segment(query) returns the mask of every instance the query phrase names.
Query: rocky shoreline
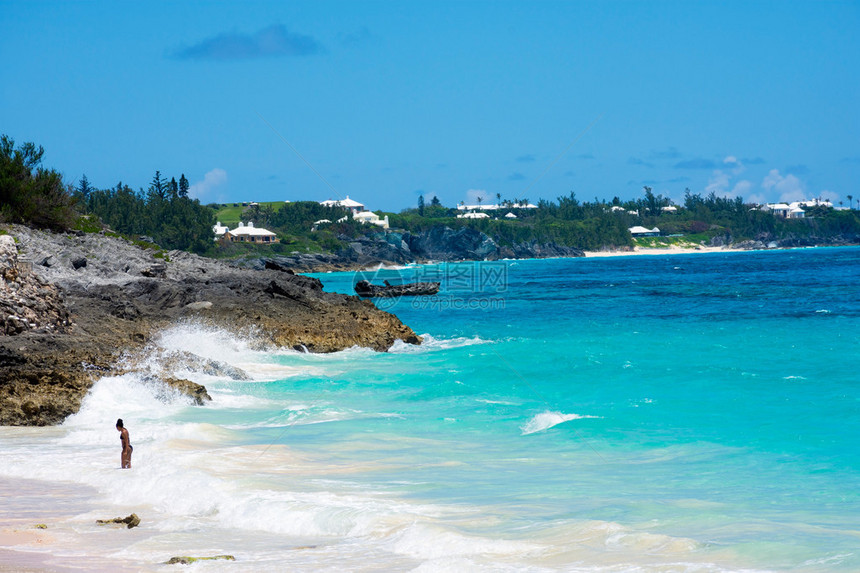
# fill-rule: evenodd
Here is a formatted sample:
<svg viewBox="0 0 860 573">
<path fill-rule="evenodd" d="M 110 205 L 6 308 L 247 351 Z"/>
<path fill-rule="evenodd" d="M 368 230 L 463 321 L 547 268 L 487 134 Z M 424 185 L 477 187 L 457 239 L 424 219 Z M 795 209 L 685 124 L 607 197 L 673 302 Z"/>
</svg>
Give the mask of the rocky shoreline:
<svg viewBox="0 0 860 573">
<path fill-rule="evenodd" d="M 285 268 L 300 272 L 359 271 L 380 265 L 393 266 L 413 263 L 420 264 L 440 262 L 475 261 L 509 259 L 533 259 L 585 257 L 586 252 L 578 248 L 561 245 L 553 242 L 543 243 L 532 241 L 505 246 L 479 230 L 470 227 L 454 228 L 438 225 L 416 234 L 393 231 L 369 233 L 358 238 L 340 237 L 348 245 L 336 253 L 327 253 L 279 255 L 275 254 L 265 257 L 246 257 L 233 262 L 236 266 L 256 269 Z M 737 250 L 761 250 L 821 246 L 847 246 L 860 244 L 860 235 L 842 234 L 822 236 L 790 236 L 779 238 L 769 234 L 762 234 L 754 239 L 735 241 L 731 235 L 721 235 L 713 238 L 701 249 L 718 248 Z M 630 246 L 604 248 L 599 252 L 615 254 L 633 253 L 637 248 Z"/>
<path fill-rule="evenodd" d="M 144 351 L 159 331 L 180 321 L 192 321 L 254 338 L 257 344 L 302 349 L 314 352 L 332 352 L 358 345 L 385 352 L 397 340 L 419 345 L 421 339 L 395 317 L 356 297 L 323 292 L 320 280 L 297 275 L 287 268 L 244 269 L 176 250 L 165 254 L 156 248 L 146 248 L 107 234 L 51 233 L 12 225 L 0 239 L 0 425 L 55 425 L 80 408 L 81 401 L 97 377 L 142 368 L 133 361 L 119 361 L 121 356 Z M 188 394 L 201 404 L 208 398 L 203 387 L 186 380 L 173 380 L 166 374 L 170 369 L 145 372 L 155 382 Z M 240 379 L 243 373 L 231 371 L 226 365 L 192 356 L 158 357 L 163 360 L 180 360 L 187 369 L 202 369 Z"/>
<path fill-rule="evenodd" d="M 349 244 L 334 254 L 311 254 L 275 255 L 263 258 L 250 257 L 236 261 L 236 265 L 258 269 L 279 267 L 292 269 L 298 272 L 322 272 L 360 270 L 379 265 L 401 265 L 411 263 L 447 262 L 484 260 L 582 257 L 586 255 L 581 249 L 550 243 L 527 242 L 511 246 L 502 246 L 486 234 L 471 227 L 455 229 L 440 225 L 416 234 L 394 231 L 370 233 L 359 238 L 339 237 Z"/>
</svg>

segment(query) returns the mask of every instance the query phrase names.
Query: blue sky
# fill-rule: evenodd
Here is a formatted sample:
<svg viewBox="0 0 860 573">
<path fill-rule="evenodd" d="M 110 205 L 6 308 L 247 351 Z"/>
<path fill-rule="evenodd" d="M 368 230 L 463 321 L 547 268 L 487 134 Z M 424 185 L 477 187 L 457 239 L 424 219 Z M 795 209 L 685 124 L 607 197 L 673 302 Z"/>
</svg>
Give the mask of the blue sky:
<svg viewBox="0 0 860 573">
<path fill-rule="evenodd" d="M 326 199 L 349 195 L 375 209 L 396 210 L 415 205 L 420 194 L 438 196 L 447 206 L 476 199 L 553 199 L 574 190 L 580 199 L 639 199 L 644 184 L 680 202 L 686 188 L 765 202 L 823 196 L 847 202 L 847 194 L 860 199 L 860 9 L 859 2 L 199 2 L 53 2 L 0 0 L 0 133 L 45 146 L 45 162 L 74 183 L 83 174 L 99 188 L 121 181 L 135 188 L 147 186 L 156 169 L 169 177 L 185 173 L 202 202 Z"/>
</svg>

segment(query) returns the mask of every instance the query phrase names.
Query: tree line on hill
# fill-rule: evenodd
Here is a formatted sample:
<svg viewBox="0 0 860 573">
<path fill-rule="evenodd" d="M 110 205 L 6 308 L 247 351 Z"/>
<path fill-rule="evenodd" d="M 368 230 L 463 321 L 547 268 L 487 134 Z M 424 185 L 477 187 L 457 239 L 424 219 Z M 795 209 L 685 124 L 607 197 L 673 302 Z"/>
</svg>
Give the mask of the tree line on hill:
<svg viewBox="0 0 860 573">
<path fill-rule="evenodd" d="M 173 177 L 169 182 L 157 170 L 147 190 L 136 191 L 120 182 L 114 188 L 96 189 L 89 186 L 86 175 L 72 192 L 86 212 L 96 216 L 113 230 L 128 235 L 149 237 L 157 244 L 168 249 L 185 250 L 201 254 L 211 249 L 213 233 L 212 228 L 215 223 L 214 211 L 200 204 L 199 200 L 188 198 L 189 184 L 183 173 L 178 183 Z"/>
<path fill-rule="evenodd" d="M 637 225 L 660 228 L 663 235 L 680 235 L 697 242 L 736 242 L 748 239 L 765 240 L 842 237 L 854 242 L 860 241 L 860 212 L 819 206 L 808 209 L 805 219 L 784 219 L 745 203 L 742 198 L 719 197 L 714 193 L 703 195 L 686 190 L 683 207 L 667 210 L 672 201 L 644 186 L 642 197 L 624 202 L 617 197 L 610 201 L 581 202 L 573 192 L 554 201 L 540 200 L 536 208 L 528 208 L 528 199 L 503 200 L 497 193 L 497 217 L 474 219 L 458 218 L 459 209 L 446 207 L 434 196 L 428 205 L 420 196 L 417 208 L 389 214 L 391 227 L 416 234 L 440 225 L 456 228 L 468 226 L 484 232 L 502 246 L 530 243 L 551 243 L 588 250 L 629 247 L 634 243 L 627 228 Z M 147 189 L 135 190 L 121 182 L 111 189 L 94 188 L 84 175 L 76 185 L 66 185 L 58 172 L 42 167 L 43 148 L 28 142 L 16 148 L 12 138 L 0 136 L 0 222 L 23 223 L 59 231 L 81 226 L 81 215 L 95 216 L 119 234 L 146 236 L 164 248 L 186 250 L 203 254 L 218 254 L 212 233 L 217 205 L 206 206 L 188 196 L 190 187 L 185 175 L 167 180 L 157 170 Z M 350 217 L 346 209 L 324 206 L 312 201 L 299 201 L 275 207 L 253 205 L 244 211 L 241 218 L 279 233 L 283 242 L 272 247 L 278 250 L 297 248 L 334 252 L 343 247 L 350 238 L 380 233 L 378 227 L 363 225 Z M 326 224 L 313 225 L 320 220 L 329 220 Z M 517 217 L 503 217 L 508 211 Z"/>
<path fill-rule="evenodd" d="M 73 224 L 76 215 L 73 199 L 68 192 L 59 173 L 54 170 L 43 168 L 41 164 L 44 151 L 42 147 L 29 142 L 16 148 L 14 140 L 3 134 L 0 138 L 0 221 L 28 224 L 53 230 L 64 230 Z"/>
<path fill-rule="evenodd" d="M 76 185 L 65 185 L 59 172 L 42 167 L 43 148 L 32 143 L 25 143 L 17 147 L 12 139 L 5 135 L 0 138 L 0 221 L 25 224 L 56 231 L 64 231 L 86 224 L 87 219 L 82 219 L 82 215 L 95 216 L 116 232 L 133 236 L 147 235 L 157 244 L 168 249 L 187 250 L 202 253 L 211 248 L 214 212 L 188 196 L 190 185 L 184 174 L 178 179 L 165 180 L 157 170 L 147 190 L 141 189 L 137 191 L 121 183 L 110 189 L 99 189 L 92 186 L 85 174 Z"/>
<path fill-rule="evenodd" d="M 740 197 L 730 198 L 717 196 L 714 192 L 704 195 L 686 189 L 683 206 L 674 206 L 669 198 L 656 194 L 646 185 L 641 198 L 622 202 L 617 196 L 610 201 L 581 202 L 573 192 L 554 201 L 540 200 L 536 208 L 525 208 L 529 200 L 504 201 L 497 194 L 495 217 L 477 219 L 457 218 L 464 211 L 439 205 L 433 209 L 426 207 L 422 210 L 423 198 L 419 198 L 418 207 L 390 215 L 391 226 L 414 232 L 426 231 L 439 224 L 455 228 L 469 226 L 482 231 L 502 245 L 532 242 L 556 244 L 590 250 L 631 246 L 633 241 L 628 229 L 636 224 L 649 228 L 658 227 L 663 235 L 680 235 L 699 243 L 717 242 L 723 244 L 748 240 L 768 240 L 845 237 L 855 242 L 860 235 L 860 213 L 856 210 L 839 210 L 823 206 L 807 208 L 805 218 L 787 219 L 747 203 Z M 510 211 L 516 218 L 504 217 Z"/>
</svg>

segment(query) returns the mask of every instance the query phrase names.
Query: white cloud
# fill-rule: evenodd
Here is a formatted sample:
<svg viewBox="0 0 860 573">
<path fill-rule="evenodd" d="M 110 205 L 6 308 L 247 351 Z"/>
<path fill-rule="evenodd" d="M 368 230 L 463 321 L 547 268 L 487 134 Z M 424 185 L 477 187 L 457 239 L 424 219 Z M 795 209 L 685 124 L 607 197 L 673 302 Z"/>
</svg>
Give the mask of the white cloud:
<svg viewBox="0 0 860 573">
<path fill-rule="evenodd" d="M 705 188 L 705 193 L 709 194 L 712 192 L 719 196 L 732 197 L 742 196 L 750 190 L 753 185 L 748 181 L 743 180 L 738 182 L 732 187 L 732 179 L 738 176 L 745 171 L 745 167 L 741 161 L 734 155 L 727 155 L 722 162 L 726 169 L 718 169 L 714 170 Z"/>
<path fill-rule="evenodd" d="M 713 192 L 717 195 L 724 195 L 728 188 L 730 180 L 730 178 L 728 174 L 721 170 L 715 170 L 712 174 L 707 185 L 706 184 L 705 191 L 707 195 Z"/>
<path fill-rule="evenodd" d="M 762 187 L 772 194 L 779 194 L 779 200 L 783 202 L 801 201 L 807 198 L 801 181 L 796 176 L 789 174 L 784 176 L 780 174 L 778 169 L 772 169 L 765 177 L 762 182 Z"/>
<path fill-rule="evenodd" d="M 439 196 L 436 192 L 431 191 L 429 192 L 423 192 L 419 195 L 422 196 L 426 205 L 430 205 L 433 199 Z M 416 203 L 417 205 L 417 198 Z M 440 199 L 441 202 L 441 198 Z"/>
<path fill-rule="evenodd" d="M 837 203 L 841 196 L 837 193 L 827 190 L 823 190 L 819 193 L 818 197 L 823 198 L 822 199 L 831 201 L 833 203 Z"/>
<path fill-rule="evenodd" d="M 189 187 L 189 197 L 200 199 L 202 203 L 206 197 L 215 193 L 227 182 L 227 172 L 220 168 L 215 168 L 205 174 L 203 180 L 196 182 Z"/>
<path fill-rule="evenodd" d="M 726 166 L 730 167 L 733 175 L 736 176 L 741 174 L 746 169 L 742 162 L 732 155 L 729 155 L 724 158 L 723 162 Z"/>
<path fill-rule="evenodd" d="M 764 194 L 752 194 L 744 198 L 747 203 L 751 203 L 763 205 L 769 202 Z"/>
<path fill-rule="evenodd" d="M 752 182 L 747 180 L 741 180 L 736 183 L 733 188 L 730 194 L 735 197 L 742 197 L 746 198 L 753 186 Z"/>
<path fill-rule="evenodd" d="M 482 197 L 482 204 L 491 204 L 495 200 L 494 195 L 487 191 L 483 189 L 469 189 L 466 193 L 466 197 L 465 202 L 468 204 L 478 204 L 478 197 Z"/>
</svg>

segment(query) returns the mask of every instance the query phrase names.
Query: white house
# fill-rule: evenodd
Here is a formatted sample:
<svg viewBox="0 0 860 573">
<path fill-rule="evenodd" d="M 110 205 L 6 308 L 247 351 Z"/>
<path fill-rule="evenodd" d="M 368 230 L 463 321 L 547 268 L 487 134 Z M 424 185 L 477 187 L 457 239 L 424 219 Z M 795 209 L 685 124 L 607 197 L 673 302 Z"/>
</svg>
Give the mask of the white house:
<svg viewBox="0 0 860 573">
<path fill-rule="evenodd" d="M 238 227 L 231 231 L 229 230 L 224 233 L 223 237 L 232 242 L 245 242 L 261 244 L 270 244 L 280 242 L 276 234 L 263 228 L 254 227 L 253 222 L 248 222 L 246 225 L 239 221 Z"/>
<path fill-rule="evenodd" d="M 628 229 L 632 236 L 636 237 L 653 236 L 659 236 L 660 232 L 659 228 L 655 226 L 653 229 L 648 229 L 642 226 L 634 226 Z"/>
<path fill-rule="evenodd" d="M 512 212 L 508 212 L 505 216 L 505 218 L 510 219 L 515 219 L 518 217 Z"/>
<path fill-rule="evenodd" d="M 788 204 L 782 203 L 773 203 L 771 204 L 767 204 L 766 208 L 772 211 L 773 215 L 782 217 L 787 218 L 792 208 Z"/>
<path fill-rule="evenodd" d="M 456 218 L 467 219 L 482 219 L 489 218 L 488 214 L 483 212 L 477 213 L 469 212 L 467 213 L 458 214 Z"/>
<path fill-rule="evenodd" d="M 345 208 L 351 211 L 354 216 L 365 210 L 365 206 L 357 201 L 350 199 L 348 194 L 345 199 L 339 200 L 328 200 L 320 202 L 321 205 L 331 207 L 340 207 Z"/>
<path fill-rule="evenodd" d="M 362 212 L 355 213 L 353 217 L 355 220 L 365 224 L 371 224 L 379 226 L 385 229 L 389 229 L 389 219 L 387 215 L 382 219 L 376 214 L 371 211 L 360 211 Z"/>
<path fill-rule="evenodd" d="M 229 230 L 228 227 L 221 224 L 220 221 L 216 221 L 216 225 L 213 226 L 213 231 L 215 235 L 216 240 L 225 234 Z"/>
<path fill-rule="evenodd" d="M 791 219 L 801 218 L 805 218 L 805 211 L 798 206 L 793 206 L 789 211 L 787 217 Z"/>
</svg>

